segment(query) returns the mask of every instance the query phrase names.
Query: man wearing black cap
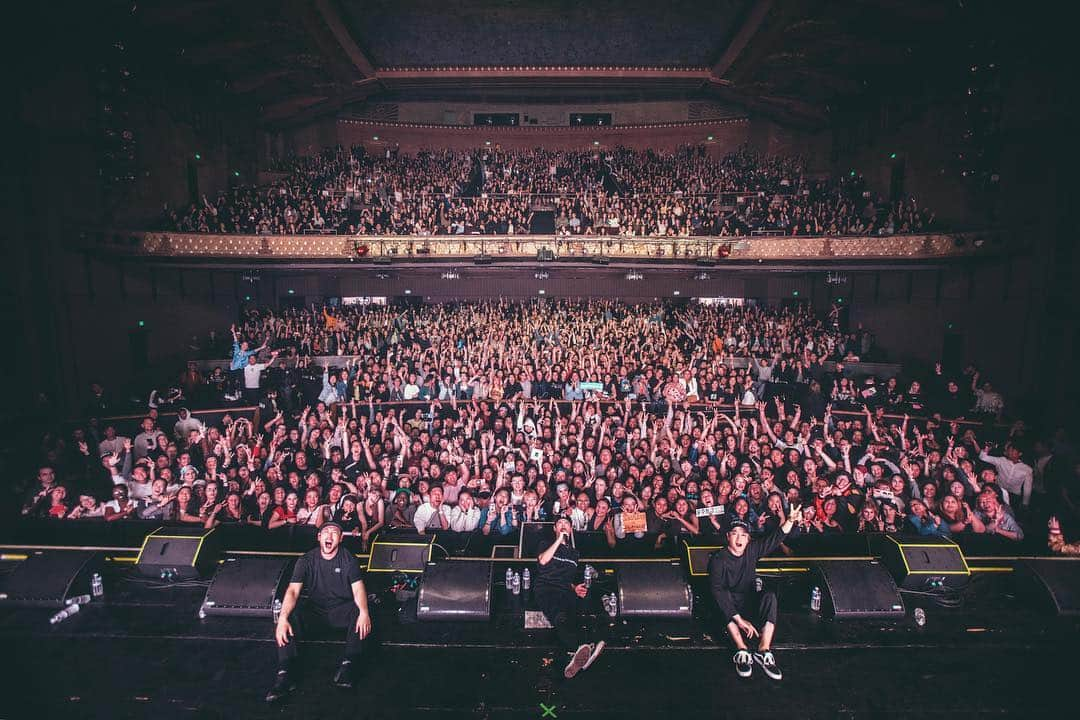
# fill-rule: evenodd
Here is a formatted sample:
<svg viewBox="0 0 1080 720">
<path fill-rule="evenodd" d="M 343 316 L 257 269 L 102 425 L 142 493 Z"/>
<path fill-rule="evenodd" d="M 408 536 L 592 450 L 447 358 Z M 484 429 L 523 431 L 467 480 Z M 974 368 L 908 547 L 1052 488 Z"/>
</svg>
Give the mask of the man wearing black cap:
<svg viewBox="0 0 1080 720">
<path fill-rule="evenodd" d="M 776 550 L 802 517 L 801 506 L 793 506 L 785 522 L 763 538 L 751 540 L 751 527 L 743 520 L 733 520 L 728 531 L 726 548 L 713 554 L 708 565 L 712 593 L 726 622 L 726 627 L 737 648 L 733 658 L 739 677 L 751 676 L 754 661 L 760 664 L 766 675 L 775 680 L 783 678 L 771 650 L 777 615 L 777 599 L 774 591 L 756 591 L 756 564 L 759 558 Z M 748 638 L 758 637 L 758 652 L 752 655 L 748 650 L 744 635 Z M 760 627 L 754 625 L 748 617 L 755 618 Z"/>
<path fill-rule="evenodd" d="M 593 664 L 606 645 L 603 640 L 593 643 L 586 643 L 588 632 L 582 628 L 578 600 L 587 596 L 589 587 L 580 580 L 578 565 L 580 554 L 573 544 L 573 525 L 567 517 L 559 517 L 555 523 L 555 541 L 539 554 L 536 581 L 533 590 L 534 596 L 548 622 L 554 627 L 560 643 L 572 656 L 564 671 L 564 676 L 569 679 Z"/>
<path fill-rule="evenodd" d="M 295 687 L 290 675 L 298 653 L 298 642 L 313 625 L 346 630 L 345 656 L 333 679 L 335 686 L 352 688 L 352 662 L 360 657 L 364 639 L 370 634 L 372 626 L 367 605 L 367 595 L 357 562 L 351 554 L 340 548 L 342 529 L 336 522 L 326 522 L 319 530 L 318 547 L 301 556 L 295 565 L 290 582 L 283 598 L 275 634 L 278 650 L 279 670 L 273 687 L 266 695 L 267 702 L 274 702 L 288 695 Z M 307 590 L 308 598 L 298 611 L 298 602 L 301 590 Z"/>
</svg>

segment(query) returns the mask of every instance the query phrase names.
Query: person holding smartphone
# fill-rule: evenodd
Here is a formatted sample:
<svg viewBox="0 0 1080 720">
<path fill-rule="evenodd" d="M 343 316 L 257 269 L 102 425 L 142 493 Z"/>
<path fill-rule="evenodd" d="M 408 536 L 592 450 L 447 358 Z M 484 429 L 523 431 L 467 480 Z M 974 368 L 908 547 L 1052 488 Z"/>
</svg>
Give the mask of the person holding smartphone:
<svg viewBox="0 0 1080 720">
<path fill-rule="evenodd" d="M 555 540 L 539 554 L 536 578 L 533 590 L 534 596 L 541 610 L 556 632 L 559 642 L 572 656 L 564 671 L 564 676 L 570 680 L 580 671 L 589 668 L 604 649 L 605 644 L 602 640 L 595 643 L 587 643 L 588 632 L 582 628 L 579 610 L 580 600 L 587 596 L 588 589 L 581 579 L 578 563 L 580 556 L 572 541 L 573 525 L 567 517 L 560 517 L 555 524 Z"/>
</svg>

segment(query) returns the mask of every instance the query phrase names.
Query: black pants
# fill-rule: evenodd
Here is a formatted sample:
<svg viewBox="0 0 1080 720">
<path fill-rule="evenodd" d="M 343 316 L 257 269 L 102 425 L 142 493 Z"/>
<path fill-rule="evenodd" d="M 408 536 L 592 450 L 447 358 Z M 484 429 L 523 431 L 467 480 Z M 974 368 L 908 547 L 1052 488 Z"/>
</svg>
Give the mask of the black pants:
<svg viewBox="0 0 1080 720">
<path fill-rule="evenodd" d="M 344 659 L 355 660 L 360 658 L 366 640 L 362 640 L 356 630 L 356 625 L 360 609 L 353 603 L 347 603 L 326 611 L 309 603 L 304 603 L 296 608 L 290 615 L 288 620 L 293 630 L 293 636 L 286 645 L 277 648 L 279 668 L 287 669 L 299 654 L 298 642 L 306 637 L 312 629 L 323 628 L 344 629 L 346 641 Z"/>
<path fill-rule="evenodd" d="M 732 598 L 739 615 L 747 619 L 752 619 L 753 623 L 760 629 L 768 621 L 775 625 L 777 621 L 778 603 L 776 593 L 770 590 L 764 590 L 760 592 L 744 593 L 731 593 Z"/>
<path fill-rule="evenodd" d="M 580 610 L 581 599 L 571 590 L 564 590 L 538 584 L 534 589 L 534 597 L 547 620 L 554 627 L 558 641 L 566 650 L 573 652 L 580 646 L 588 642 L 589 631 L 582 626 L 582 616 Z"/>
</svg>

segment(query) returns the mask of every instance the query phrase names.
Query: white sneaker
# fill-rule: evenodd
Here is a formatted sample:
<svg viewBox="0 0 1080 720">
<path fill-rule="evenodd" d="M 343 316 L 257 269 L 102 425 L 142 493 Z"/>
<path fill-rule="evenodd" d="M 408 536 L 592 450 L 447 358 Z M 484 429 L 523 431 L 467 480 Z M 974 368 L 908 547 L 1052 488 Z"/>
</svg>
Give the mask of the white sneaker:
<svg viewBox="0 0 1080 720">
<path fill-rule="evenodd" d="M 777 665 L 773 654 L 770 650 L 763 653 L 755 653 L 753 657 L 754 661 L 760 665 L 767 676 L 774 680 L 782 680 L 782 672 Z"/>
<path fill-rule="evenodd" d="M 599 656 L 605 647 L 605 642 L 601 640 L 592 646 L 592 651 L 582 668 L 582 670 L 588 669 Z"/>
<path fill-rule="evenodd" d="M 737 673 L 741 677 L 746 678 L 751 676 L 753 667 L 753 659 L 751 653 L 746 650 L 738 650 L 733 657 Z"/>
<path fill-rule="evenodd" d="M 579 671 L 583 669 L 592 653 L 592 645 L 586 644 L 582 644 L 574 653 L 570 661 L 564 670 L 564 676 L 568 679 L 573 678 Z"/>
</svg>

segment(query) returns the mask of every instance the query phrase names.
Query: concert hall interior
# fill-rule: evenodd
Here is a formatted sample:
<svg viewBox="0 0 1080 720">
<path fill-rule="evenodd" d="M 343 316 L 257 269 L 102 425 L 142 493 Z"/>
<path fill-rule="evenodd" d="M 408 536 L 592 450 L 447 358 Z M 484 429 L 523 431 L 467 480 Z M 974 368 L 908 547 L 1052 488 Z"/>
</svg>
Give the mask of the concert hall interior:
<svg viewBox="0 0 1080 720">
<path fill-rule="evenodd" d="M 0 365 L 13 384 L 0 411 L 0 618 L 0 717 L 317 718 L 959 717 L 1067 713 L 1080 610 L 1080 383 L 1073 384 L 1080 333 L 1076 236 L 1067 224 L 1069 43 L 1054 9 L 959 0 L 670 0 L 104 0 L 20 6 L 14 14 L 4 198 L 7 221 L 0 317 L 11 343 Z"/>
</svg>

